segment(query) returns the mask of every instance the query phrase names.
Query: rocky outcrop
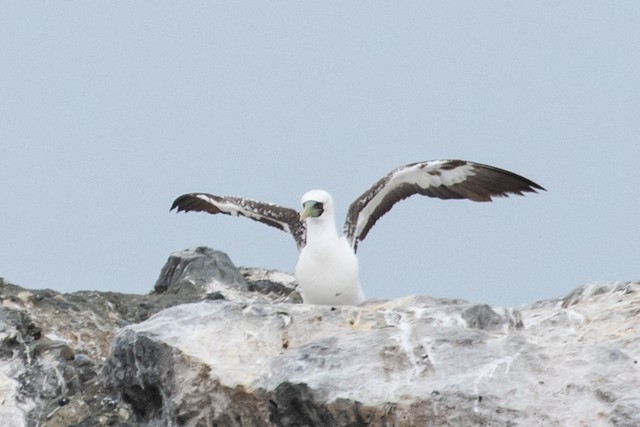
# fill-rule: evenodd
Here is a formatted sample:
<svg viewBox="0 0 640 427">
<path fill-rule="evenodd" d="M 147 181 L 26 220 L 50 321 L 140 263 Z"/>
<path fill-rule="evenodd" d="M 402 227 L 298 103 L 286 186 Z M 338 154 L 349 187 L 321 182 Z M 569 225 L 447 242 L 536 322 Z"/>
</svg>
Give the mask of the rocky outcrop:
<svg viewBox="0 0 640 427">
<path fill-rule="evenodd" d="M 172 254 L 162 269 L 159 277 L 151 293 L 157 295 L 184 295 L 188 298 L 205 296 L 207 300 L 228 299 L 238 302 L 257 303 L 276 303 L 285 302 L 300 303 L 302 300 L 297 290 L 294 278 L 289 274 L 271 270 L 251 268 L 237 268 L 225 253 L 204 247 L 198 247 L 177 252 Z"/>
<path fill-rule="evenodd" d="M 640 426 L 640 282 L 582 286 L 565 298 L 539 302 L 516 310 L 469 304 L 462 300 L 410 297 L 387 301 L 369 301 L 358 307 L 302 306 L 291 276 L 279 272 L 235 268 L 226 255 L 203 247 L 172 254 L 151 294 L 145 296 L 90 292 L 61 295 L 51 291 L 28 291 L 0 281 L 3 303 L 0 309 L 0 396 L 0 425 L 93 425 L 278 426 L 368 425 L 385 426 L 422 425 L 605 425 Z"/>
<path fill-rule="evenodd" d="M 169 425 L 518 425 L 637 425 L 640 420 L 639 316 L 640 310 L 640 284 L 582 287 L 564 300 L 546 301 L 515 311 L 468 304 L 462 301 L 414 297 L 367 303 L 360 307 L 325 307 L 283 304 L 249 304 L 224 301 L 210 301 L 178 306 L 164 311 L 145 322 L 126 327 L 117 335 L 107 367 L 109 384 L 138 408 L 143 420 Z M 141 402 L 140 395 L 155 397 Z"/>
<path fill-rule="evenodd" d="M 143 321 L 159 311 L 172 306 L 208 299 L 213 300 L 234 297 L 247 301 L 275 302 L 300 300 L 291 277 L 282 273 L 258 269 L 235 268 L 225 253 L 205 248 L 197 248 L 172 254 L 150 295 L 132 295 L 109 292 L 87 291 L 63 294 L 50 290 L 28 290 L 11 284 L 0 277 L 0 426 L 64 426 L 139 425 L 136 406 L 122 400 L 117 392 L 106 389 L 103 367 L 109 354 L 114 336 L 120 328 Z"/>
</svg>

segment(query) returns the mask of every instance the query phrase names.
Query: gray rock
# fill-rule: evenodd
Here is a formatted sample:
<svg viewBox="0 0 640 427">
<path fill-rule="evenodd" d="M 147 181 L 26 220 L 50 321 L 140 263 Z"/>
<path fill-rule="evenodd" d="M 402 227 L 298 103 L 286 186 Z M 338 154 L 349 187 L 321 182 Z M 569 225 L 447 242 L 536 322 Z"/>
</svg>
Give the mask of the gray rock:
<svg viewBox="0 0 640 427">
<path fill-rule="evenodd" d="M 0 279 L 0 293 L 3 303 L 0 307 L 0 339 L 2 346 L 0 357 L 0 393 L 3 403 L 0 407 L 0 426 L 69 426 L 85 420 L 96 426 L 130 419 L 131 408 L 118 400 L 110 407 L 100 400 L 109 394 L 104 387 L 103 379 L 99 374 L 117 326 L 118 312 L 109 295 L 85 293 L 64 295 L 48 290 L 25 290 Z"/>
<path fill-rule="evenodd" d="M 0 426 L 160 426 L 178 425 L 263 426 L 344 425 L 348 426 L 461 425 L 597 425 L 640 426 L 639 332 L 640 282 L 581 286 L 565 298 L 541 301 L 517 310 L 469 304 L 462 300 L 410 297 L 387 301 L 369 301 L 358 307 L 326 307 L 295 304 L 300 301 L 292 275 L 269 270 L 236 268 L 224 254 L 204 247 L 172 254 L 152 293 L 143 296 L 91 291 L 62 294 L 49 290 L 26 290 L 0 280 Z"/>
<path fill-rule="evenodd" d="M 179 294 L 196 292 L 200 294 L 208 292 L 213 281 L 236 287 L 244 291 L 248 290 L 249 285 L 236 267 L 225 253 L 205 247 L 194 248 L 172 253 L 162 270 L 152 292 L 158 294 L 168 293 Z"/>
<path fill-rule="evenodd" d="M 11 284 L 0 278 L 0 389 L 0 426 L 73 426 L 137 425 L 138 405 L 132 406 L 104 387 L 104 378 L 101 373 L 116 331 L 121 327 L 143 321 L 161 310 L 176 305 L 208 299 L 224 299 L 222 292 L 247 301 L 258 300 L 263 302 L 289 300 L 295 286 L 288 274 L 236 268 L 225 254 L 205 248 L 198 248 L 174 254 L 163 269 L 158 283 L 169 283 L 165 293 L 155 292 L 148 295 L 131 295 L 109 292 L 86 291 L 64 294 L 49 290 L 27 290 Z M 273 293 L 274 284 L 267 289 L 261 285 L 273 277 L 285 279 L 280 285 L 279 292 Z"/>
<path fill-rule="evenodd" d="M 302 302 L 299 293 L 295 290 L 296 285 L 292 275 L 271 270 L 248 268 L 237 268 L 225 253 L 205 247 L 198 247 L 172 253 L 162 270 L 151 294 L 158 295 L 198 296 L 207 295 L 207 299 L 228 299 L 236 301 L 269 303 L 278 302 Z"/>
<path fill-rule="evenodd" d="M 499 310 L 504 313 L 501 315 L 488 305 L 475 305 L 463 311 L 461 317 L 465 320 L 467 327 L 486 330 L 497 330 L 505 328 L 509 329 L 514 328 L 521 329 L 523 326 L 520 312 L 516 310 Z"/>
<path fill-rule="evenodd" d="M 581 287 L 567 309 L 559 299 L 514 310 L 470 305 L 461 301 L 414 297 L 370 302 L 358 307 L 332 307 L 283 304 L 252 304 L 230 301 L 209 301 L 172 307 L 139 324 L 126 327 L 118 333 L 105 368 L 109 386 L 135 408 L 140 423 L 152 425 L 518 425 L 640 425 L 640 371 L 637 363 L 640 352 L 637 318 L 640 308 L 640 282 Z M 151 393 L 155 398 L 147 402 L 139 396 Z"/>
<path fill-rule="evenodd" d="M 271 270 L 265 269 L 240 267 L 239 270 L 242 276 L 249 284 L 249 291 L 267 295 L 275 302 L 302 303 L 302 298 L 299 292 L 293 275 L 275 270 Z"/>
</svg>

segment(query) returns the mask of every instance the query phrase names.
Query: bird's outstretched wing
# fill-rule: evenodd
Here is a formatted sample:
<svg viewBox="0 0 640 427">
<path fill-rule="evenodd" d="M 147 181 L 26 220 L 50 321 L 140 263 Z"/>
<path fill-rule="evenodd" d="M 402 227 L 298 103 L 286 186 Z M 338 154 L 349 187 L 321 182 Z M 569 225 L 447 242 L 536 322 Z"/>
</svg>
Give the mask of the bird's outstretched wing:
<svg viewBox="0 0 640 427">
<path fill-rule="evenodd" d="M 300 219 L 299 213 L 295 210 L 277 205 L 234 196 L 217 196 L 205 193 L 190 193 L 178 197 L 173 203 L 170 210 L 177 208 L 177 212 L 183 211 L 187 212 L 194 211 L 207 212 L 213 214 L 223 214 L 246 217 L 290 233 L 294 238 L 299 250 L 305 245 L 306 235 L 306 226 Z"/>
<path fill-rule="evenodd" d="M 522 195 L 526 192 L 534 192 L 545 189 L 539 185 L 517 174 L 491 166 L 462 160 L 433 160 L 405 165 L 394 170 L 379 180 L 350 205 L 344 227 L 344 233 L 355 251 L 359 242 L 363 240 L 377 220 L 390 210 L 395 203 L 415 194 L 419 194 L 442 199 L 467 199 L 478 202 L 491 200 L 492 196 L 507 196 L 511 194 Z"/>
</svg>

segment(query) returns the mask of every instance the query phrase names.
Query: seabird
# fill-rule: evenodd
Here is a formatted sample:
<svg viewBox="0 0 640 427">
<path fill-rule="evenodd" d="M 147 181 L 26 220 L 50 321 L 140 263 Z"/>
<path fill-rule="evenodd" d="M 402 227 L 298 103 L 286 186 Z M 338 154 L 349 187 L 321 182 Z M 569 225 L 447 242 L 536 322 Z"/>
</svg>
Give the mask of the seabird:
<svg viewBox="0 0 640 427">
<path fill-rule="evenodd" d="M 302 196 L 302 212 L 278 205 L 234 196 L 218 196 L 206 193 L 191 193 L 180 196 L 173 202 L 170 210 L 177 208 L 177 212 L 200 211 L 211 213 L 246 217 L 290 233 L 294 238 L 300 254 L 295 269 L 295 275 L 303 301 L 309 304 L 338 305 L 357 305 L 365 299 L 359 282 L 358 261 L 355 254 L 359 243 L 364 239 L 374 224 L 398 202 L 414 194 L 418 194 L 441 199 L 466 199 L 478 202 L 488 202 L 497 196 L 520 195 L 545 189 L 531 180 L 506 170 L 483 164 L 461 160 L 432 160 L 404 165 L 393 170 L 376 182 L 350 205 L 343 229 L 343 235 L 339 235 L 336 228 L 334 203 L 332 197 L 325 190 L 312 190 Z"/>
</svg>

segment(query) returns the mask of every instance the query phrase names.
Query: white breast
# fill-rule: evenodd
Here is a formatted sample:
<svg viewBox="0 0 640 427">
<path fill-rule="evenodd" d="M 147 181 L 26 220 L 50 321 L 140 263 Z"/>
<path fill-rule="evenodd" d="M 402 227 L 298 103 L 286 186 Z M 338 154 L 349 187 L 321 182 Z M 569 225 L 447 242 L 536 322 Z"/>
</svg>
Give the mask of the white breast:
<svg viewBox="0 0 640 427">
<path fill-rule="evenodd" d="M 356 305 L 363 301 L 364 297 L 359 283 L 358 272 L 358 261 L 352 249 L 345 238 L 336 236 L 336 239 L 324 240 L 318 244 L 307 244 L 300 253 L 295 272 L 296 279 L 304 302 L 310 304 L 333 305 Z"/>
</svg>

